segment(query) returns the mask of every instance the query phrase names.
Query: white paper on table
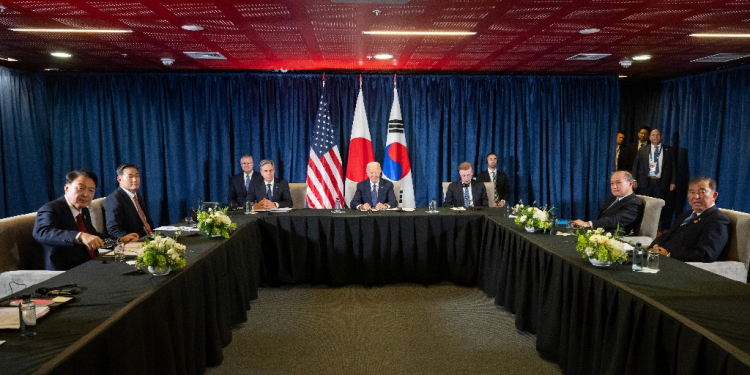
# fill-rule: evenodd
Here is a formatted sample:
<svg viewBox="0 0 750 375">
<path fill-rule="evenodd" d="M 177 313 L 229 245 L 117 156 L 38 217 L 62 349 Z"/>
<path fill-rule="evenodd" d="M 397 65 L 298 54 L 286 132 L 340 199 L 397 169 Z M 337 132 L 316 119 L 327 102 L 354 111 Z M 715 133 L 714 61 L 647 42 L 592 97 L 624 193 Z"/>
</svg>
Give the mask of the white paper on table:
<svg viewBox="0 0 750 375">
<path fill-rule="evenodd" d="M 270 209 L 267 211 L 272 212 L 282 212 L 284 213 L 293 211 L 292 210 L 292 208 L 273 208 L 275 209 Z"/>
<path fill-rule="evenodd" d="M 508 217 L 512 219 L 514 219 L 518 217 L 515 215 L 509 215 Z"/>
<path fill-rule="evenodd" d="M 20 329 L 20 320 L 19 311 L 18 307 L 2 307 L 0 310 L 0 329 Z M 37 306 L 35 310 L 36 310 L 36 318 L 38 319 L 46 315 L 49 311 L 49 306 Z"/>
<path fill-rule="evenodd" d="M 456 211 L 465 211 L 467 210 L 463 207 L 452 207 L 451 210 Z"/>
<path fill-rule="evenodd" d="M 643 273 L 656 273 L 660 271 L 658 269 L 644 268 L 640 271 Z"/>
<path fill-rule="evenodd" d="M 186 232 L 199 231 L 199 229 L 195 227 L 179 226 L 161 226 L 159 227 L 154 229 L 154 231 L 181 231 Z"/>
<path fill-rule="evenodd" d="M 558 236 L 569 236 L 573 234 L 569 233 L 566 233 L 558 231 L 556 234 Z"/>
</svg>

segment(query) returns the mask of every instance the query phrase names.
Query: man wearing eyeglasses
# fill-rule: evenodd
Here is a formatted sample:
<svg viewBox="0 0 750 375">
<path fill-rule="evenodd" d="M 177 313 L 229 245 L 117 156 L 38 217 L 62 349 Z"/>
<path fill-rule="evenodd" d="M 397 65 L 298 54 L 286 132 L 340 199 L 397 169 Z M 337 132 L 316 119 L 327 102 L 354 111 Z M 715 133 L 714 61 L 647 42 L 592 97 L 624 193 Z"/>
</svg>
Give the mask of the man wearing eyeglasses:
<svg viewBox="0 0 750 375">
<path fill-rule="evenodd" d="M 686 212 L 678 217 L 669 232 L 663 236 L 655 239 L 652 245 L 652 251 L 656 251 L 663 255 L 687 262 L 702 262 L 707 263 L 714 262 L 719 256 L 728 242 L 729 219 L 716 207 L 715 202 L 718 195 L 716 188 L 716 183 L 713 179 L 705 177 L 695 177 L 689 182 L 688 199 L 692 210 Z"/>
</svg>

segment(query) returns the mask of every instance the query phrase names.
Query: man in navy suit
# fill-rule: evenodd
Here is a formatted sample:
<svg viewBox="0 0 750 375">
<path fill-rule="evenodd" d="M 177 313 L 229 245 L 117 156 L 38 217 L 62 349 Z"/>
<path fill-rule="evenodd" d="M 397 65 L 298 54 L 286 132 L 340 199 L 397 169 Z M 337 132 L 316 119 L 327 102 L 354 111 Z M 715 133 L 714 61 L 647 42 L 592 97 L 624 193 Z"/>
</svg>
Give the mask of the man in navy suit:
<svg viewBox="0 0 750 375">
<path fill-rule="evenodd" d="M 68 270 L 96 257 L 98 249 L 103 247 L 102 235 L 96 231 L 92 224 L 88 208 L 94 196 L 98 180 L 97 176 L 93 172 L 83 169 L 69 172 L 66 176 L 65 192 L 63 196 L 42 206 L 38 211 L 33 231 L 33 237 L 43 246 L 46 270 Z M 120 242 L 129 242 L 138 239 L 137 233 L 120 238 Z"/>
<path fill-rule="evenodd" d="M 453 182 L 448 186 L 443 207 L 488 207 L 489 203 L 485 186 L 483 182 L 472 179 L 473 173 L 473 167 L 469 162 L 464 162 L 459 165 L 459 171 L 460 179 Z"/>
<path fill-rule="evenodd" d="M 107 230 L 110 235 L 117 238 L 122 237 L 130 233 L 135 233 L 140 237 L 150 234 L 155 226 L 148 214 L 147 208 L 141 195 L 137 193 L 141 181 L 138 167 L 133 164 L 128 163 L 120 165 L 117 169 L 117 180 L 119 184 L 118 188 L 108 195 L 103 204 L 105 212 Z"/>
<path fill-rule="evenodd" d="M 275 170 L 275 166 L 273 160 L 262 160 L 260 163 L 260 172 L 263 178 L 254 184 L 251 191 L 248 195 L 248 200 L 258 202 L 254 207 L 258 209 L 270 209 L 277 208 L 292 207 L 293 203 L 288 182 L 282 178 L 274 178 Z"/>
<path fill-rule="evenodd" d="M 572 224 L 576 227 L 591 228 L 602 228 L 611 232 L 616 230 L 618 225 L 626 235 L 635 230 L 638 222 L 639 215 L 642 215 L 642 209 L 643 203 L 633 192 L 633 177 L 628 171 L 617 171 L 612 174 L 610 181 L 610 185 L 613 196 L 605 202 L 596 219 L 592 221 L 575 220 Z"/>
<path fill-rule="evenodd" d="M 248 199 L 248 193 L 252 188 L 254 183 L 259 183 L 263 179 L 260 174 L 254 172 L 254 165 L 253 156 L 246 154 L 241 157 L 240 162 L 242 172 L 230 177 L 229 181 L 228 196 L 228 203 L 231 205 L 236 205 L 239 209 L 243 209 Z"/>
<path fill-rule="evenodd" d="M 645 195 L 651 197 L 667 200 L 668 193 L 675 190 L 677 178 L 676 173 L 676 155 L 674 150 L 670 147 L 662 144 L 662 139 L 661 132 L 657 129 L 652 129 L 649 138 L 651 144 L 640 148 L 634 162 L 632 169 L 632 173 L 636 181 L 635 187 L 639 194 Z M 667 217 L 672 215 L 663 209 L 658 226 L 660 230 L 667 226 Z"/>
<path fill-rule="evenodd" d="M 688 198 L 692 211 L 685 212 L 676 219 L 674 224 L 668 233 L 654 240 L 651 250 L 676 259 L 687 262 L 715 262 L 728 242 L 728 235 L 729 219 L 715 206 L 715 201 L 718 196 L 716 189 L 716 183 L 713 179 L 705 177 L 695 177 L 689 182 Z"/>
<path fill-rule="evenodd" d="M 350 207 L 356 209 L 364 211 L 371 210 L 382 210 L 397 206 L 398 202 L 391 182 L 381 178 L 382 169 L 380 164 L 376 162 L 371 162 L 366 165 L 367 179 L 358 183 L 356 191 L 350 203 Z"/>
</svg>

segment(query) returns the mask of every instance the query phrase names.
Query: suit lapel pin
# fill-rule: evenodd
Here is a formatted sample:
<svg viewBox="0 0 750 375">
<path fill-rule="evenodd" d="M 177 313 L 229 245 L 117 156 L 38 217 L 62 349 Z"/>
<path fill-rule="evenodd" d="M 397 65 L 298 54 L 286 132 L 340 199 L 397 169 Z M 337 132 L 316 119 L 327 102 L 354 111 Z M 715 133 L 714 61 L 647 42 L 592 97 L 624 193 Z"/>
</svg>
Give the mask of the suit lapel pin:
<svg viewBox="0 0 750 375">
<path fill-rule="evenodd" d="M 694 220 L 693 223 L 698 223 L 701 219 L 702 218 L 698 218 Z"/>
</svg>

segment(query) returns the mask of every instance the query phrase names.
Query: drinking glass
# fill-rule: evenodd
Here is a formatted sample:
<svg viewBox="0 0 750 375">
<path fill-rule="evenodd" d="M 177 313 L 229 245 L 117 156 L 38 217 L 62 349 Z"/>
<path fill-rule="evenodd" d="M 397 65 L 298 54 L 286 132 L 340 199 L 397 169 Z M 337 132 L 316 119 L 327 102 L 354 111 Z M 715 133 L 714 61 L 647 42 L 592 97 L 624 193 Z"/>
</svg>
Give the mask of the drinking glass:
<svg viewBox="0 0 750 375">
<path fill-rule="evenodd" d="M 188 227 L 193 227 L 195 226 L 194 221 L 192 216 L 189 216 L 185 217 L 185 226 Z"/>
<path fill-rule="evenodd" d="M 647 257 L 648 261 L 644 258 L 644 267 L 649 269 L 652 270 L 658 271 L 659 269 L 659 253 L 654 251 L 650 251 L 646 252 L 648 253 Z"/>
<path fill-rule="evenodd" d="M 114 261 L 118 262 L 122 262 L 125 258 L 125 254 L 124 243 L 118 243 L 114 248 Z"/>
</svg>

